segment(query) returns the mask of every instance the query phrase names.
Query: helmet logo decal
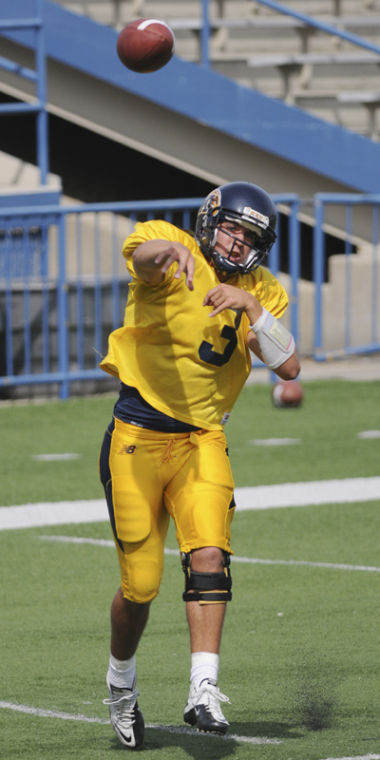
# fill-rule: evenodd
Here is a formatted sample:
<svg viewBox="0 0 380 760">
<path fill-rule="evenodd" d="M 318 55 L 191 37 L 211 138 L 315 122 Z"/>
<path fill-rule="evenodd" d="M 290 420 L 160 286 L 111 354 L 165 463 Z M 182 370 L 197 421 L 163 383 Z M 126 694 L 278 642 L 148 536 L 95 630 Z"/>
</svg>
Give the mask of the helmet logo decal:
<svg viewBox="0 0 380 760">
<path fill-rule="evenodd" d="M 255 220 L 259 222 L 267 227 L 269 226 L 269 221 L 270 221 L 268 216 L 262 214 L 254 209 L 251 208 L 247 206 L 243 208 L 243 215 Z"/>
<path fill-rule="evenodd" d="M 205 208 L 206 212 L 215 215 L 217 211 L 221 204 L 221 194 L 219 189 L 217 188 L 209 194 L 206 200 Z"/>
</svg>

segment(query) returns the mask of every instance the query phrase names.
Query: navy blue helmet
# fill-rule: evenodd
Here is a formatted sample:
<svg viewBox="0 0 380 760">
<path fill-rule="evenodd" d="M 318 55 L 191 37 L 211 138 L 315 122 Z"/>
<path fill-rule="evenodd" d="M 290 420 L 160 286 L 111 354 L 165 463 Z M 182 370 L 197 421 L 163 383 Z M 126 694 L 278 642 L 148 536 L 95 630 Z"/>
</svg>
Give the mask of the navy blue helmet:
<svg viewBox="0 0 380 760">
<path fill-rule="evenodd" d="M 245 274 L 254 270 L 260 265 L 268 254 L 276 238 L 275 232 L 277 216 L 275 206 L 267 192 L 258 186 L 247 182 L 232 182 L 221 186 L 211 191 L 204 201 L 198 212 L 196 221 L 195 236 L 202 252 L 208 260 L 212 260 L 215 269 L 228 275 L 233 275 L 238 273 Z M 233 240 L 229 256 L 225 256 L 214 251 L 218 226 L 225 221 L 232 221 L 248 229 L 252 234 L 252 243 L 244 262 L 239 263 L 230 259 L 235 243 L 234 233 L 228 233 Z"/>
</svg>

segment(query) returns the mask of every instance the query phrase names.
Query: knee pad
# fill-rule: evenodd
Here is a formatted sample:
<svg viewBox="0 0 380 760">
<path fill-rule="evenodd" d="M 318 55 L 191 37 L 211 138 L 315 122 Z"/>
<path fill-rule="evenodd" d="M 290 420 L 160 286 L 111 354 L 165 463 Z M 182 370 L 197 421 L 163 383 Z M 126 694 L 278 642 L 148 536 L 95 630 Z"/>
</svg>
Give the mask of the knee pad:
<svg viewBox="0 0 380 760">
<path fill-rule="evenodd" d="M 139 559 L 139 551 L 130 553 L 118 549 L 118 554 L 121 573 L 121 587 L 123 596 L 130 601 L 138 603 L 146 603 L 152 601 L 158 594 L 161 582 L 163 566 L 161 561 L 152 559 L 148 560 L 146 555 Z"/>
<path fill-rule="evenodd" d="M 191 569 L 191 553 L 182 553 L 181 557 L 183 570 L 185 575 L 185 589 L 183 596 L 183 601 L 197 601 L 201 604 L 216 603 L 230 601 L 232 597 L 231 589 L 232 581 L 230 570 L 230 555 L 225 551 L 223 551 L 223 558 L 224 570 L 218 573 L 212 572 L 208 573 L 200 572 L 196 572 Z"/>
</svg>

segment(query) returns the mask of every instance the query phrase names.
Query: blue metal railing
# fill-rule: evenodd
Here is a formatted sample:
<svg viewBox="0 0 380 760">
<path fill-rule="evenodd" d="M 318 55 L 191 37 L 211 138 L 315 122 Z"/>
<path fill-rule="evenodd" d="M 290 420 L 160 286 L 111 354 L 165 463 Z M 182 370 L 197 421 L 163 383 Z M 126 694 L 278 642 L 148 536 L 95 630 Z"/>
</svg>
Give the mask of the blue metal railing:
<svg viewBox="0 0 380 760">
<path fill-rule="evenodd" d="M 0 30 L 9 31 L 19 29 L 29 31 L 33 34 L 35 55 L 35 70 L 22 66 L 18 63 L 0 56 L 0 68 L 35 83 L 36 90 L 34 103 L 18 103 L 0 104 L 0 114 L 13 114 L 36 113 L 37 133 L 36 145 L 37 161 L 40 172 L 40 181 L 42 185 L 46 185 L 49 168 L 48 151 L 48 126 L 46 106 L 47 95 L 46 90 L 46 66 L 44 32 L 42 8 L 42 0 L 36 0 L 36 17 L 30 18 L 0 20 Z"/>
<path fill-rule="evenodd" d="M 355 34 L 343 30 L 307 15 L 292 9 L 274 0 L 251 0 L 284 15 L 292 17 L 301 22 L 306 26 L 310 27 L 334 36 L 352 44 L 380 55 L 380 46 L 373 43 Z M 201 41 L 201 61 L 204 66 L 209 66 L 209 43 L 211 32 L 211 28 L 209 4 L 208 0 L 202 0 L 202 18 Z"/>
<path fill-rule="evenodd" d="M 0 363 L 3 368 L 0 378 L 0 390 L 23 385 L 58 384 L 60 398 L 67 398 L 70 393 L 70 384 L 77 381 L 106 380 L 107 376 L 98 367 L 99 359 L 105 352 L 109 332 L 122 325 L 128 289 L 128 281 L 121 252 L 123 239 L 132 229 L 136 219 L 162 218 L 188 229 L 194 226 L 194 216 L 203 198 L 64 206 L 50 206 L 0 209 Z M 290 318 L 293 332 L 297 337 L 297 274 L 299 267 L 298 197 L 292 194 L 273 195 L 274 202 L 285 205 L 289 214 L 288 243 L 291 254 L 291 279 Z M 270 262 L 272 270 L 277 272 L 280 258 L 279 242 L 274 247 Z M 40 265 L 29 266 L 29 258 L 35 258 L 35 239 L 39 240 Z M 12 267 L 13 257 L 21 257 L 24 267 Z"/>
<path fill-rule="evenodd" d="M 60 398 L 67 398 L 73 381 L 105 380 L 106 376 L 98 367 L 100 357 L 104 354 L 108 333 L 122 324 L 128 288 L 128 280 L 125 271 L 120 272 L 117 262 L 122 259 L 120 251 L 125 233 L 117 232 L 122 214 L 127 214 L 132 224 L 138 218 L 164 217 L 170 221 L 179 214 L 183 226 L 187 226 L 192 209 L 199 208 L 200 199 L 158 201 L 59 206 L 4 208 L 0 209 L 0 361 L 3 366 L 0 390 L 22 385 L 58 384 Z M 27 258 L 33 255 L 31 243 L 31 230 L 48 240 L 48 266 L 30 269 L 29 261 L 25 265 L 20 278 L 12 270 L 12 256 L 27 253 Z M 107 273 L 102 272 L 101 236 L 108 235 L 111 239 L 107 252 Z M 111 234 L 98 219 L 101 214 L 112 215 Z M 75 233 L 68 237 L 69 221 L 75 221 Z M 91 216 L 91 232 L 84 229 L 84 222 Z M 12 236 L 18 238 L 16 251 L 12 243 Z M 67 269 L 71 255 L 71 274 Z"/>
<path fill-rule="evenodd" d="M 0 209 L 0 397 L 8 389 L 20 386 L 57 384 L 61 399 L 70 395 L 72 383 L 110 380 L 98 367 L 99 359 L 105 352 L 109 333 L 122 324 L 128 292 L 128 278 L 121 252 L 123 240 L 138 220 L 162 218 L 188 229 L 193 228 L 195 213 L 201 203 L 201 198 L 146 201 L 64 206 L 49 206 Z M 272 248 L 269 263 L 270 269 L 281 277 L 281 263 L 288 254 L 287 276 L 289 301 L 289 325 L 303 354 L 310 354 L 317 360 L 380 351 L 379 256 L 380 226 L 380 195 L 318 194 L 314 199 L 314 220 L 313 245 L 301 251 L 300 234 L 300 212 L 304 205 L 295 194 L 280 194 L 272 196 L 280 211 L 277 243 Z M 332 235 L 331 214 L 336 206 L 342 209 L 337 251 L 326 280 L 328 253 L 327 237 Z M 300 278 L 301 264 L 313 260 L 312 283 L 304 283 Z M 365 238 L 359 236 L 364 228 Z"/>
<path fill-rule="evenodd" d="M 297 343 L 299 334 L 299 295 L 298 291 L 299 287 L 300 265 L 301 250 L 300 245 L 300 223 L 299 219 L 300 203 L 299 197 L 295 194 L 290 194 L 287 196 L 272 196 L 274 201 L 279 204 L 285 202 L 290 208 L 287 246 L 289 253 L 289 264 L 290 288 L 288 291 L 290 315 L 290 329 Z M 275 267 L 270 260 L 270 265 L 271 271 L 277 275 L 280 269 L 278 257 Z M 277 241 L 271 252 L 278 256 L 279 245 Z"/>
<path fill-rule="evenodd" d="M 380 339 L 379 318 L 380 314 L 379 293 L 379 239 L 380 235 L 379 218 L 380 194 L 366 195 L 319 193 L 314 198 L 315 221 L 313 247 L 313 279 L 315 287 L 314 320 L 314 359 L 323 361 L 329 356 L 337 356 L 355 354 L 372 353 L 380 351 Z M 331 351 L 325 349 L 324 325 L 325 307 L 323 295 L 326 260 L 325 222 L 326 208 L 337 205 L 344 207 L 346 216 L 344 254 L 345 259 L 344 270 L 344 291 L 343 302 L 338 306 L 343 314 L 344 334 L 344 343 Z M 371 285 L 367 292 L 363 285 L 363 303 L 359 318 L 363 316 L 363 311 L 370 316 L 371 325 L 369 339 L 366 343 L 360 341 L 353 345 L 353 334 L 354 320 L 352 307 L 353 295 L 353 263 L 355 257 L 352 252 L 352 218 L 353 208 L 368 207 L 372 212 L 372 230 L 370 271 L 369 276 Z"/>
</svg>

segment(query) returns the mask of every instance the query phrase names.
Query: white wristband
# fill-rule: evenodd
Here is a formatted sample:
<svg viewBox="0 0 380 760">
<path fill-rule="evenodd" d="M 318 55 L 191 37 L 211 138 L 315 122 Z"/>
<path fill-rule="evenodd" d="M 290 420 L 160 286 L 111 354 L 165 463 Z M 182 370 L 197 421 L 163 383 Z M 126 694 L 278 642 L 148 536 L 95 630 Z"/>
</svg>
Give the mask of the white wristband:
<svg viewBox="0 0 380 760">
<path fill-rule="evenodd" d="M 293 337 L 286 327 L 281 324 L 270 312 L 263 308 L 262 314 L 250 328 L 255 332 L 263 359 L 266 365 L 272 369 L 276 369 L 281 365 L 294 353 L 295 347 L 295 342 Z"/>
</svg>

